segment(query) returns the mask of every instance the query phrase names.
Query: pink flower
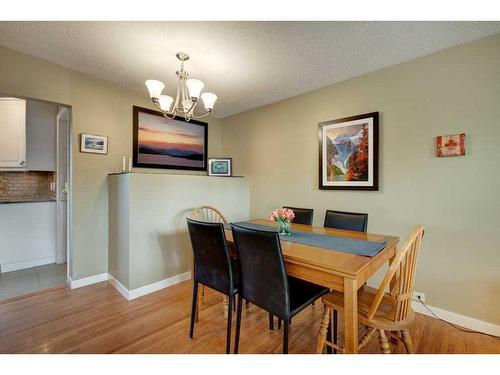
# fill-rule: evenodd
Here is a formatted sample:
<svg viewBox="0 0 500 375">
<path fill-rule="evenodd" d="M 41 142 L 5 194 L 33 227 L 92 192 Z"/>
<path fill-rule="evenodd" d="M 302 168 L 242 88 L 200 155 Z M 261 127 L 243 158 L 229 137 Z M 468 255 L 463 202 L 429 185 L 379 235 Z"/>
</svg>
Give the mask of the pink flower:
<svg viewBox="0 0 500 375">
<path fill-rule="evenodd" d="M 295 214 L 292 210 L 287 208 L 283 209 L 284 208 L 280 208 L 274 210 L 269 213 L 268 218 L 271 221 L 276 221 L 279 219 L 287 221 L 291 221 L 295 218 Z"/>
</svg>

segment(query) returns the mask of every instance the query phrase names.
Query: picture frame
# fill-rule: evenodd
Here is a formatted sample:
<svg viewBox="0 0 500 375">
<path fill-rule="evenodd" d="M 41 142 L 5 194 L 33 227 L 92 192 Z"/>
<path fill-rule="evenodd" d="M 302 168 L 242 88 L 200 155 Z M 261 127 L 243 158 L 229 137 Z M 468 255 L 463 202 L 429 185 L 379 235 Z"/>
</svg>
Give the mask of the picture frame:
<svg viewBox="0 0 500 375">
<path fill-rule="evenodd" d="M 330 190 L 359 190 L 376 191 L 380 188 L 378 183 L 379 139 L 379 115 L 377 111 L 365 114 L 347 117 L 319 123 L 319 189 Z"/>
<path fill-rule="evenodd" d="M 465 156 L 465 133 L 437 136 L 436 141 L 436 153 L 437 157 L 446 157 L 461 156 Z"/>
<path fill-rule="evenodd" d="M 84 133 L 81 133 L 80 138 L 81 138 L 80 143 L 80 152 L 85 153 L 91 153 L 95 154 L 108 155 L 108 136 L 93 135 Z"/>
<path fill-rule="evenodd" d="M 209 166 L 208 169 L 208 176 L 221 176 L 228 177 L 232 176 L 232 158 L 210 158 L 208 162 Z"/>
<path fill-rule="evenodd" d="M 207 171 L 208 133 L 208 123 L 191 119 L 190 121 L 178 116 L 172 119 L 166 118 L 161 112 L 133 105 L 133 168 L 153 168 L 182 170 Z"/>
</svg>

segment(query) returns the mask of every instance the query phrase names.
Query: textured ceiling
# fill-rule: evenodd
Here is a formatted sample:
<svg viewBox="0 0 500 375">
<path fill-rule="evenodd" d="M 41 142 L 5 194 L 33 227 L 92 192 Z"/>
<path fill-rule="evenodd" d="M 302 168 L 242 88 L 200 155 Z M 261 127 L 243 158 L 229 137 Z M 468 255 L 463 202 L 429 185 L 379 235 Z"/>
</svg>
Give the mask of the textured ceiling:
<svg viewBox="0 0 500 375">
<path fill-rule="evenodd" d="M 174 54 L 180 50 L 189 53 L 191 58 L 185 67 L 191 76 L 204 80 L 207 90 L 215 92 L 219 98 L 213 115 L 221 118 L 309 91 L 373 71 L 500 32 L 500 22 L 179 22 L 0 22 L 0 44 L 142 92 L 146 95 L 145 80 L 152 78 L 161 80 L 167 85 L 166 94 L 175 95 L 175 72 L 179 66 Z"/>
</svg>

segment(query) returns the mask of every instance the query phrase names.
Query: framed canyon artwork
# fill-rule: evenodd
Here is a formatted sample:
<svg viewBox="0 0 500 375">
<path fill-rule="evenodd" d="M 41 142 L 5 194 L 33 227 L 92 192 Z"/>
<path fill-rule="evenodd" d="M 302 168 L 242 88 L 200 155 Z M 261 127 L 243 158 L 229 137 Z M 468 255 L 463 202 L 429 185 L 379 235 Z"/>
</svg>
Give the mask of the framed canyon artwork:
<svg viewBox="0 0 500 375">
<path fill-rule="evenodd" d="M 134 106 L 133 111 L 133 166 L 137 168 L 155 168 L 188 170 L 207 171 L 208 129 L 208 123 L 193 120 L 187 121 L 179 116 L 169 120 L 159 112 L 152 110 Z"/>
<path fill-rule="evenodd" d="M 378 139 L 379 133 L 378 112 L 371 113 L 319 123 L 319 189 L 350 190 L 378 190 Z"/>
<path fill-rule="evenodd" d="M 460 156 L 465 156 L 465 132 L 460 134 L 439 136 L 437 138 L 437 157 Z"/>
</svg>

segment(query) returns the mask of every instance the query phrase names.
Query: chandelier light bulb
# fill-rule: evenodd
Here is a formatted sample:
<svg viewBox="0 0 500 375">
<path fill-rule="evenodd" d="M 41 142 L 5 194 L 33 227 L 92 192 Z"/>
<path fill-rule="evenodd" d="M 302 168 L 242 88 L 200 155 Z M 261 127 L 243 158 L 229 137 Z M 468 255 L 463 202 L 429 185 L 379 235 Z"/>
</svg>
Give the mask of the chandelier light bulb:
<svg viewBox="0 0 500 375">
<path fill-rule="evenodd" d="M 144 82 L 147 87 L 149 92 L 149 94 L 151 99 L 159 99 L 163 90 L 165 86 L 161 81 L 155 80 L 148 80 Z"/>
<path fill-rule="evenodd" d="M 198 79 L 189 78 L 188 72 L 184 70 L 184 63 L 189 60 L 189 55 L 183 52 L 179 52 L 175 55 L 180 62 L 180 68 L 176 73 L 178 83 L 177 92 L 175 99 L 168 95 L 162 95 L 165 85 L 161 81 L 155 80 L 148 80 L 144 83 L 147 86 L 152 103 L 167 119 L 173 119 L 177 116 L 184 116 L 187 122 L 193 119 L 200 119 L 208 116 L 212 113 L 217 97 L 214 93 L 207 92 L 202 94 L 205 85 L 204 82 Z M 197 114 L 195 110 L 200 98 L 201 97 L 205 107 L 204 113 Z"/>
<path fill-rule="evenodd" d="M 187 79 L 186 82 L 187 88 L 188 86 L 189 96 L 190 98 L 194 98 L 198 99 L 203 88 L 204 88 L 204 84 L 203 81 L 196 79 Z"/>
<path fill-rule="evenodd" d="M 217 97 L 214 93 L 206 92 L 201 95 L 201 99 L 202 99 L 206 110 L 213 110 L 215 102 L 216 102 L 217 98 Z"/>
<path fill-rule="evenodd" d="M 170 111 L 170 109 L 174 100 L 171 96 L 167 95 L 160 95 L 160 96 L 158 99 L 160 108 L 164 111 Z"/>
</svg>

